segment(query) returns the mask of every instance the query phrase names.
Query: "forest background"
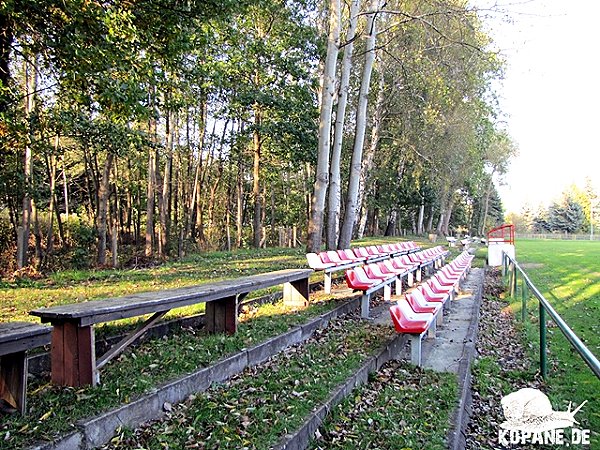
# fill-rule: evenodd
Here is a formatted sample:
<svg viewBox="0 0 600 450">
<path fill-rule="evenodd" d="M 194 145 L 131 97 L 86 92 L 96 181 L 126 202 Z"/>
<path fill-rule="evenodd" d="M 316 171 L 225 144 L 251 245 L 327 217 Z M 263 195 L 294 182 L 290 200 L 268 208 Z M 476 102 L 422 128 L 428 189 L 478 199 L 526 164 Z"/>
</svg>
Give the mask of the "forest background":
<svg viewBox="0 0 600 450">
<path fill-rule="evenodd" d="M 494 185 L 517 150 L 501 124 L 501 111 L 492 88 L 502 76 L 503 62 L 483 28 L 478 12 L 460 0 L 390 1 L 289 0 L 199 1 L 136 0 L 99 2 L 76 0 L 7 0 L 0 7 L 0 259 L 4 276 L 22 270 L 33 272 L 74 268 L 139 265 L 204 250 L 301 243 L 311 250 L 349 246 L 350 239 L 370 235 L 483 233 L 503 218 L 502 206 Z"/>
</svg>

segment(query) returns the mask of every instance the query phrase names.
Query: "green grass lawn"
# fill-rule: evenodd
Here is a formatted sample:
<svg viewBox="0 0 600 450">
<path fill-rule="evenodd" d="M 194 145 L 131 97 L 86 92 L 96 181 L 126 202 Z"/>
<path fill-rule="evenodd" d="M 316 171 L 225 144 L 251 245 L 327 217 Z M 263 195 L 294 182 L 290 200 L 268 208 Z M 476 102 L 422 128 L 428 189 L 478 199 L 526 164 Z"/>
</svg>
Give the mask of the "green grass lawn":
<svg viewBox="0 0 600 450">
<path fill-rule="evenodd" d="M 517 261 L 540 291 L 595 356 L 600 356 L 600 242 L 583 241 L 531 240 L 518 240 L 516 244 Z M 600 382 L 571 346 L 557 327 L 552 326 L 548 327 L 549 358 L 549 379 L 550 397 L 554 410 L 566 410 L 570 401 L 576 406 L 585 400 L 589 401 L 576 416 L 580 423 L 579 428 L 591 428 L 593 435 L 592 448 L 600 448 Z M 531 343 L 530 348 L 539 361 L 538 338 L 538 302 L 532 297 L 528 302 L 529 322 L 525 328 L 527 336 Z M 520 319 L 521 302 L 519 293 L 510 305 Z"/>
</svg>

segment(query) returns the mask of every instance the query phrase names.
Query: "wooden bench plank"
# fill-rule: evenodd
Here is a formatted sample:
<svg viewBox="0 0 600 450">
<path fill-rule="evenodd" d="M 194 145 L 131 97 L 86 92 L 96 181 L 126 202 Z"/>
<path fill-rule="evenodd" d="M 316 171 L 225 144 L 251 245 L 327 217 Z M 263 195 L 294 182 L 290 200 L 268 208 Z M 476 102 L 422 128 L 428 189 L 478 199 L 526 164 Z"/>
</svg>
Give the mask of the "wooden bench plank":
<svg viewBox="0 0 600 450">
<path fill-rule="evenodd" d="M 51 327 L 46 326 L 29 322 L 9 322 L 0 324 L 0 356 L 28 350 L 46 345 L 50 343 L 50 339 Z"/>
</svg>

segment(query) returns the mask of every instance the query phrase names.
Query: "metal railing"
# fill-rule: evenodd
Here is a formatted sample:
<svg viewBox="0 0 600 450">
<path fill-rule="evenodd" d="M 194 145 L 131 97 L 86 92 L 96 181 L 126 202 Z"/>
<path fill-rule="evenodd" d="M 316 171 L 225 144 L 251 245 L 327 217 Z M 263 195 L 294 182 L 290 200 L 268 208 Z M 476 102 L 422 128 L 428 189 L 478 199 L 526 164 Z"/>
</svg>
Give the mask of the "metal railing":
<svg viewBox="0 0 600 450">
<path fill-rule="evenodd" d="M 527 302 L 530 291 L 539 303 L 539 337 L 540 359 L 540 371 L 543 378 L 547 378 L 547 365 L 546 316 L 548 315 L 554 322 L 572 346 L 590 368 L 599 380 L 600 378 L 600 362 L 595 356 L 585 345 L 539 291 L 516 261 L 508 253 L 502 252 L 502 272 L 504 277 L 509 276 L 508 284 L 510 296 L 515 298 L 517 292 L 518 278 L 518 273 L 521 278 L 521 298 L 522 304 L 521 315 L 521 319 L 524 323 L 527 317 Z"/>
<path fill-rule="evenodd" d="M 594 234 L 589 233 L 583 234 L 575 234 L 553 233 L 516 233 L 516 239 L 530 239 L 553 240 L 574 240 L 578 241 L 587 240 L 600 241 L 600 236 L 597 232 Z"/>
</svg>

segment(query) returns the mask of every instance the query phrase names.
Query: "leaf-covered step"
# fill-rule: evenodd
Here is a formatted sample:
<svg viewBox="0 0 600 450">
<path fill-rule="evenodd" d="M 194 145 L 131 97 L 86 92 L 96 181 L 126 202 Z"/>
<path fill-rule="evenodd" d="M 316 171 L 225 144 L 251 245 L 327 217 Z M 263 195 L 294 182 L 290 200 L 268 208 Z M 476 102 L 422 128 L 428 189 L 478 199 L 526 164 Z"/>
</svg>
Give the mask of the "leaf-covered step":
<svg viewBox="0 0 600 450">
<path fill-rule="evenodd" d="M 184 404 L 173 407 L 168 418 L 132 432 L 125 432 L 113 439 L 110 448 L 194 448 L 267 448 L 277 443 L 283 435 L 299 427 L 310 413 L 329 397 L 332 390 L 350 376 L 369 356 L 395 336 L 391 327 L 376 326 L 355 318 L 333 321 L 328 328 L 319 331 L 304 344 L 295 346 L 264 363 L 237 376 L 223 384 L 191 398 Z"/>
<path fill-rule="evenodd" d="M 329 416 L 316 433 L 316 438 L 309 447 L 314 450 L 329 449 L 361 449 L 371 448 L 394 449 L 447 449 L 446 437 L 452 412 L 456 405 L 457 393 L 457 380 L 454 374 L 434 372 L 397 361 L 389 361 L 375 374 L 371 375 L 370 382 L 357 389 L 348 397 L 334 408 Z"/>
</svg>

